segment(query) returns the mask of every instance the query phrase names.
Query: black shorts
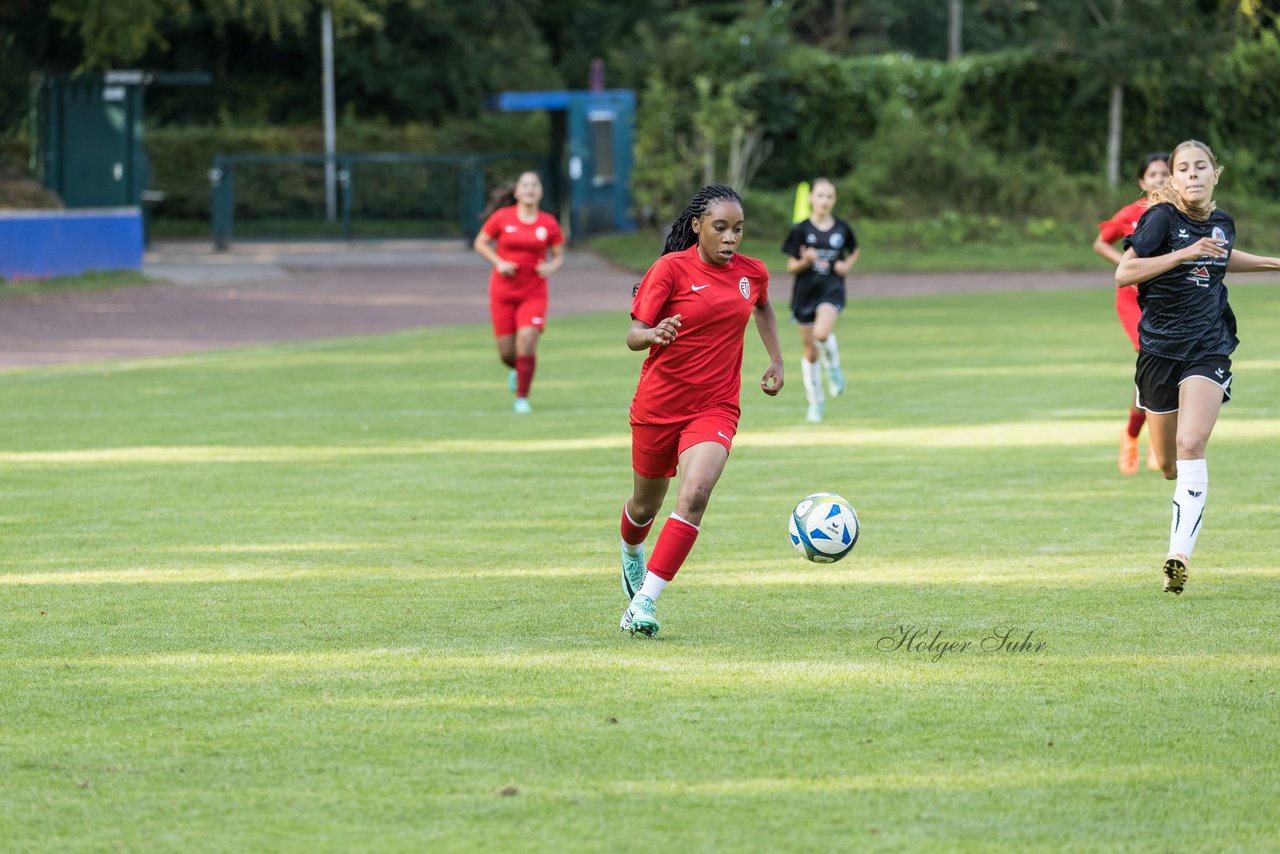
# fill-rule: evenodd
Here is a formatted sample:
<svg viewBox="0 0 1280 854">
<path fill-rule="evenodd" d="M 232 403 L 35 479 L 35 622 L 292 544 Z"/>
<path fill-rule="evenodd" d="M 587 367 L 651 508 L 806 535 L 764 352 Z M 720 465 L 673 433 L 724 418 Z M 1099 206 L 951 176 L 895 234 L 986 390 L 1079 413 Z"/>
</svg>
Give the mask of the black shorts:
<svg viewBox="0 0 1280 854">
<path fill-rule="evenodd" d="M 827 281 L 801 287 L 794 287 L 791 302 L 791 314 L 794 321 L 802 325 L 811 325 L 815 322 L 817 307 L 825 302 L 831 304 L 840 312 L 844 308 L 846 295 L 844 281 L 838 278 L 834 278 Z"/>
<path fill-rule="evenodd" d="M 1146 411 L 1157 414 L 1176 412 L 1179 408 L 1179 389 L 1182 383 L 1191 377 L 1202 377 L 1221 387 L 1224 403 L 1231 399 L 1231 359 L 1226 356 L 1204 356 L 1188 361 L 1173 360 L 1141 352 L 1137 356 L 1135 382 L 1138 394 L 1137 405 Z"/>
</svg>

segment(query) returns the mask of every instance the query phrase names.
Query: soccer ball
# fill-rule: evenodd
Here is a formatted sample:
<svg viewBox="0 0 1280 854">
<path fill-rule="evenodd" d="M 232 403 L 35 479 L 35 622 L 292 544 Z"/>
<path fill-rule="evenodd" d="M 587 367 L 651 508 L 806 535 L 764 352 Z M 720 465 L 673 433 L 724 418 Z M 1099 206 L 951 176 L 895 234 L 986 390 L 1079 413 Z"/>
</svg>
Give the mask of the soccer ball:
<svg viewBox="0 0 1280 854">
<path fill-rule="evenodd" d="M 791 541 L 795 549 L 808 560 L 817 563 L 833 563 L 847 555 L 857 543 L 859 532 L 859 522 L 853 507 L 844 498 L 832 493 L 817 493 L 804 498 L 792 511 L 788 525 Z"/>
</svg>

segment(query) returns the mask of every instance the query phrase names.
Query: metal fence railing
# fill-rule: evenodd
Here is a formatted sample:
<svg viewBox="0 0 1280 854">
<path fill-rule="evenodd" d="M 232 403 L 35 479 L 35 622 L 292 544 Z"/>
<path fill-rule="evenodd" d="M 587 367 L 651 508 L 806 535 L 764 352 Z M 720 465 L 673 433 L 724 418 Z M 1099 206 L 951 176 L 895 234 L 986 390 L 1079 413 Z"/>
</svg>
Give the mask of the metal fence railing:
<svg viewBox="0 0 1280 854">
<path fill-rule="evenodd" d="M 216 155 L 211 168 L 213 242 L 218 249 L 226 249 L 235 238 L 324 238 L 348 240 L 369 237 L 471 237 L 478 228 L 488 189 L 514 180 L 522 170 L 544 168 L 547 163 L 534 156 L 510 153 L 438 154 L 338 154 L 331 158 L 336 179 L 334 196 L 329 196 L 325 155 L 273 154 Z M 553 188 L 547 187 L 548 205 L 554 210 Z"/>
</svg>

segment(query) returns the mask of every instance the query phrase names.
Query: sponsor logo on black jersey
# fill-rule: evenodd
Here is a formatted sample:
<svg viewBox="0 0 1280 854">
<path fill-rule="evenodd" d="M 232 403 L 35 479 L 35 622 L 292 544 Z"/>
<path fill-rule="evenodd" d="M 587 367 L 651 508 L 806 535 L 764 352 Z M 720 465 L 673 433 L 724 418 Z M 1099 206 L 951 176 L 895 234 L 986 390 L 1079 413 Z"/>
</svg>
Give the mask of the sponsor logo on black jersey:
<svg viewBox="0 0 1280 854">
<path fill-rule="evenodd" d="M 1210 275 L 1206 266 L 1197 266 L 1191 270 L 1187 277 L 1188 281 L 1198 287 L 1208 287 L 1210 279 Z"/>
</svg>

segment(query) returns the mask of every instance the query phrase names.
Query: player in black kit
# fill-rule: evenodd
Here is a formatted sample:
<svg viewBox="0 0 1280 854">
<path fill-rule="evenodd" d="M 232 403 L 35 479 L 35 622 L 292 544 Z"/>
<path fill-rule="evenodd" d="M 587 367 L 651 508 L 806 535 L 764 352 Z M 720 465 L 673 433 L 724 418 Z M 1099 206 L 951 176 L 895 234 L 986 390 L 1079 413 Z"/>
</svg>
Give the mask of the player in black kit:
<svg viewBox="0 0 1280 854">
<path fill-rule="evenodd" d="M 822 421 L 824 405 L 823 376 L 825 371 L 828 390 L 833 397 L 843 393 L 845 386 L 834 329 L 837 318 L 845 303 L 845 276 L 856 261 L 859 253 L 855 236 L 849 225 L 832 214 L 836 198 L 836 188 L 829 179 L 819 177 L 813 181 L 810 196 L 811 216 L 793 226 L 781 249 L 788 255 L 787 268 L 795 277 L 791 302 L 792 318 L 799 325 L 803 346 L 802 373 L 808 404 L 807 420 L 815 423 Z"/>
<path fill-rule="evenodd" d="M 1206 446 L 1222 405 L 1231 398 L 1231 355 L 1238 344 L 1235 316 L 1227 300 L 1225 273 L 1280 270 L 1280 258 L 1250 255 L 1235 247 L 1235 223 L 1230 215 L 1217 209 L 1212 197 L 1221 169 L 1207 144 L 1190 139 L 1175 147 L 1169 160 L 1171 176 L 1166 184 L 1150 194 L 1151 204 L 1124 245 L 1125 250 L 1115 276 L 1118 285 L 1139 281 L 1138 299 L 1142 312 L 1135 380 L 1139 406 L 1147 411 L 1151 443 L 1166 479 L 1176 479 L 1169 552 L 1163 568 L 1165 591 L 1180 595 L 1186 582 L 1189 560 L 1200 528 L 1208 489 Z"/>
</svg>

